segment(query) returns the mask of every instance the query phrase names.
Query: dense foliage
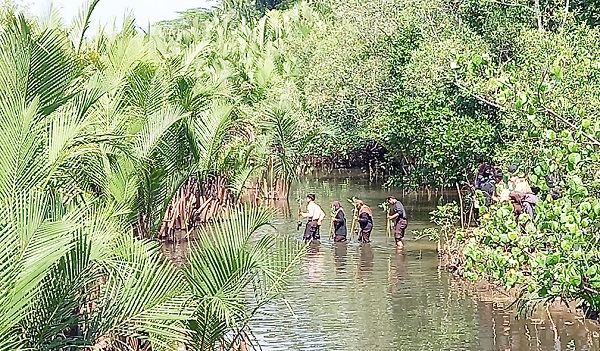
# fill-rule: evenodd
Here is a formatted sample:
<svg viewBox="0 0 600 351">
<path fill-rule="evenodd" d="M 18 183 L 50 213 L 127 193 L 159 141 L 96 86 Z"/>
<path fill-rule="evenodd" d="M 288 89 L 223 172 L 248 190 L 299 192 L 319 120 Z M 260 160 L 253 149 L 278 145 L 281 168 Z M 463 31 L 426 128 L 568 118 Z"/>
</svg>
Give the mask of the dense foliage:
<svg viewBox="0 0 600 351">
<path fill-rule="evenodd" d="M 445 116 L 419 134 L 435 136 L 411 147 L 423 149 L 421 160 L 434 159 L 414 169 L 424 171 L 422 181 L 432 174 L 439 179 L 451 179 L 452 173 L 466 170 L 478 160 L 492 160 L 503 166 L 515 163 L 541 191 L 535 220 L 523 215 L 517 224 L 510 204 L 499 204 L 492 207 L 475 231 L 449 231 L 449 241 L 458 240 L 463 247 L 465 276 L 472 279 L 485 278 L 507 286 L 525 288 L 521 300 L 523 307 L 560 297 L 567 301 L 582 300 L 596 310 L 600 307 L 597 271 L 600 258 L 597 248 L 599 204 L 598 142 L 600 125 L 596 116 L 600 105 L 600 92 L 597 85 L 600 59 L 599 45 L 600 33 L 595 20 L 597 13 L 588 10 L 594 5 L 573 2 L 555 3 L 541 1 L 501 3 L 489 1 L 452 3 L 440 1 L 436 7 L 423 4 L 421 9 L 424 39 L 408 60 L 406 76 L 411 78 L 406 84 L 412 89 L 395 102 L 411 113 L 402 119 L 408 120 L 429 110 Z M 401 131 L 408 135 L 427 118 L 418 117 Z M 410 109 L 410 101 L 420 103 L 420 111 L 416 113 Z M 435 166 L 441 164 L 441 173 L 435 173 Z M 550 195 L 562 195 L 556 200 Z"/>
<path fill-rule="evenodd" d="M 464 243 L 466 277 L 482 277 L 528 288 L 524 301 L 546 300 L 558 296 L 584 299 L 591 307 L 600 308 L 600 255 L 598 251 L 600 122 L 596 118 L 600 104 L 600 35 L 596 2 L 513 1 L 318 0 L 293 2 L 225 0 L 216 10 L 188 10 L 177 20 L 154 25 L 146 32 L 140 31 L 130 16 L 119 29 L 102 27 L 93 35 L 87 35 L 88 21 L 97 1 L 93 1 L 67 26 L 55 10 L 42 18 L 24 16 L 5 6 L 0 17 L 0 213 L 0 349 L 52 349 L 96 345 L 107 349 L 151 343 L 153 349 L 178 347 L 176 340 L 192 349 L 212 349 L 218 342 L 225 348 L 242 341 L 247 322 L 261 305 L 277 294 L 298 250 L 288 240 L 257 230 L 269 222 L 269 211 L 254 209 L 223 211 L 253 188 L 260 198 L 288 198 L 290 185 L 309 155 L 385 169 L 391 183 L 407 186 L 445 185 L 468 179 L 478 162 L 493 160 L 503 165 L 517 161 L 543 193 L 536 220 L 520 228 L 506 205 L 497 205 L 474 233 L 455 235 L 449 224 L 457 212 L 449 206 L 441 208 L 445 236 Z M 200 243 L 192 248 L 188 265 L 180 270 L 162 256 L 153 240 L 167 224 L 184 231 L 194 227 L 199 217 L 217 222 L 201 230 Z M 547 196 L 557 189 L 563 196 L 557 200 Z"/>
<path fill-rule="evenodd" d="M 549 129 L 540 140 L 547 146 L 544 155 L 532 161 L 533 171 L 528 178 L 542 189 L 543 199 L 536 207 L 536 215 L 533 220 L 527 215 L 520 215 L 518 223 L 514 217 L 512 205 L 508 203 L 499 203 L 486 210 L 480 227 L 473 230 L 453 232 L 450 238 L 462 242 L 464 258 L 464 276 L 470 279 L 483 278 L 498 282 L 509 288 L 516 287 L 523 290 L 520 301 L 523 309 L 561 297 L 565 301 L 584 301 L 586 306 L 596 311 L 600 309 L 600 281 L 597 273 L 600 266 L 600 254 L 597 243 L 600 239 L 600 200 L 597 195 L 597 176 L 588 177 L 596 171 L 588 168 L 598 162 L 597 146 L 590 144 L 584 134 L 598 135 L 598 129 L 584 121 L 583 126 L 576 132 L 565 131 L 557 135 Z M 551 189 L 560 189 L 561 197 L 553 198 Z"/>
<path fill-rule="evenodd" d="M 231 207 L 215 214 L 212 224 L 198 230 L 200 239 L 192 246 L 185 268 L 178 268 L 161 253 L 158 242 L 148 239 L 156 235 L 174 195 L 189 178 L 206 185 L 216 178 L 226 181 L 221 190 L 238 199 L 250 177 L 261 175 L 268 158 L 288 152 L 287 145 L 275 148 L 282 135 L 262 132 L 261 127 L 243 128 L 250 102 L 262 103 L 269 97 L 244 95 L 233 83 L 235 73 L 218 66 L 219 56 L 207 64 L 202 47 L 184 49 L 159 32 L 141 33 L 129 16 L 120 30 L 101 29 L 91 40 L 85 37 L 88 21 L 97 1 L 90 2 L 68 27 L 54 10 L 45 18 L 29 18 L 3 7 L 0 26 L 0 150 L 0 350 L 60 350 L 94 346 L 98 349 L 173 349 L 212 350 L 218 344 L 230 348 L 248 340 L 246 327 L 251 317 L 264 305 L 279 294 L 301 250 L 296 243 L 267 229 L 273 214 L 270 209 Z M 252 120 L 276 129 L 284 118 L 265 118 Z"/>
<path fill-rule="evenodd" d="M 318 153 L 337 159 L 379 157 L 375 150 L 383 148 L 386 154 L 384 162 L 378 162 L 390 177 L 390 183 L 412 187 L 427 185 L 453 185 L 455 181 L 464 181 L 481 161 L 493 161 L 505 165 L 518 161 L 527 166 L 544 150 L 537 138 L 549 127 L 556 133 L 579 126 L 583 119 L 593 120 L 598 107 L 600 94 L 597 87 L 599 35 L 590 3 L 567 2 L 563 3 L 518 1 L 505 3 L 490 1 L 456 1 L 438 0 L 423 2 L 399 0 L 343 1 L 312 1 L 310 6 L 318 15 L 319 25 L 315 25 L 298 48 L 302 74 L 295 84 L 301 88 L 301 99 L 309 117 L 332 132 L 333 137 L 318 139 Z"/>
</svg>

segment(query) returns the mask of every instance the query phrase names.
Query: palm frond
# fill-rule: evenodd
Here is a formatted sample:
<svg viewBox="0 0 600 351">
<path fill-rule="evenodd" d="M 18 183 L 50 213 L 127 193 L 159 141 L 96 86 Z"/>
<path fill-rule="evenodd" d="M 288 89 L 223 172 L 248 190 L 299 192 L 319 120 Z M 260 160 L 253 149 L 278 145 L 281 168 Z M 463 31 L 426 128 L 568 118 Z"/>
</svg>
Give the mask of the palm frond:
<svg viewBox="0 0 600 351">
<path fill-rule="evenodd" d="M 99 306 L 93 313 L 92 320 L 91 339 L 95 339 L 102 335 L 131 336 L 146 340 L 151 334 L 161 337 L 154 340 L 168 340 L 167 343 L 184 342 L 189 332 L 182 322 L 191 317 L 195 307 L 190 303 L 190 297 L 186 292 L 186 288 L 178 270 L 168 261 L 158 255 L 158 248 L 156 244 L 148 241 L 136 240 L 130 237 L 121 237 L 114 245 L 113 250 L 114 256 L 108 261 L 107 268 L 112 272 L 102 289 Z"/>
<path fill-rule="evenodd" d="M 198 310 L 195 315 L 195 321 L 192 325 L 200 338 L 196 350 L 210 350 L 216 341 L 221 340 L 227 330 L 243 327 L 258 309 L 250 307 L 249 301 L 258 302 L 254 306 L 262 305 L 280 292 L 291 267 L 301 252 L 299 248 L 278 235 L 264 231 L 271 221 L 274 214 L 273 210 L 257 207 L 238 207 L 227 212 L 222 219 L 199 231 L 200 240 L 191 250 L 188 264 L 184 269 L 192 294 L 198 302 Z M 261 291 L 252 298 L 247 293 L 249 286 L 253 286 L 252 291 Z M 254 243 L 256 235 L 261 237 Z"/>
<path fill-rule="evenodd" d="M 73 20 L 69 37 L 74 48 L 76 53 L 80 53 L 82 47 L 86 32 L 89 28 L 89 24 L 91 16 L 96 7 L 100 0 L 92 0 L 86 2 L 82 4 L 77 15 Z"/>
<path fill-rule="evenodd" d="M 160 146 L 161 140 L 166 131 L 178 121 L 186 115 L 179 109 L 175 107 L 169 107 L 149 116 L 147 122 L 137 136 L 135 151 L 136 158 L 142 160 L 148 160 L 155 148 Z"/>
<path fill-rule="evenodd" d="M 206 171 L 212 169 L 216 166 L 213 162 L 217 159 L 216 155 L 220 152 L 221 147 L 225 141 L 231 127 L 231 114 L 233 106 L 221 103 L 217 103 L 203 114 L 202 118 L 197 118 L 194 122 L 193 138 L 195 147 L 198 151 L 197 159 L 198 169 L 201 171 Z"/>
<path fill-rule="evenodd" d="M 8 337 L 8 331 L 22 321 L 26 315 L 22 312 L 34 301 L 43 281 L 48 275 L 53 267 L 73 248 L 72 235 L 78 228 L 77 215 L 73 213 L 65 218 L 63 208 L 47 194 L 35 191 L 30 194 L 23 194 L 13 197 L 14 201 L 0 213 L 2 220 L 2 244 L 0 248 L 0 269 L 5 273 L 0 281 L 2 292 L 0 296 L 0 335 Z"/>
<path fill-rule="evenodd" d="M 30 64 L 28 68 L 28 85 L 26 101 L 30 101 L 35 98 L 39 98 L 40 102 L 40 111 L 45 115 L 51 113 L 63 104 L 69 97 L 66 93 L 70 85 L 78 73 L 78 66 L 71 55 L 66 49 L 66 38 L 60 32 L 47 30 L 39 38 L 31 39 L 30 56 Z"/>
</svg>

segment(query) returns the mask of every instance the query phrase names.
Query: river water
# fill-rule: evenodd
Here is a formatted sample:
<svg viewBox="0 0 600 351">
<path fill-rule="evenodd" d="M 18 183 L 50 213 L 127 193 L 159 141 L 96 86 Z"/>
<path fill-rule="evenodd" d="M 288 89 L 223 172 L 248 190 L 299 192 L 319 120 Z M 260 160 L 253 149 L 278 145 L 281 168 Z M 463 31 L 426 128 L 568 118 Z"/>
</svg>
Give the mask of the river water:
<svg viewBox="0 0 600 351">
<path fill-rule="evenodd" d="M 327 179 L 313 179 L 297 184 L 285 214 L 276 220 L 276 228 L 300 240 L 302 233 L 296 230 L 298 203 L 295 199 L 304 197 L 307 192 L 316 192 L 317 200 L 328 214 L 332 200 L 340 200 L 345 204 L 346 212 L 350 214 L 350 205 L 345 199 L 358 196 L 373 208 L 375 225 L 370 244 L 359 244 L 354 241 L 346 244 L 331 243 L 327 237 L 328 220 L 323 224 L 322 243 L 310 245 L 308 253 L 285 295 L 285 301 L 271 305 L 252 322 L 252 330 L 263 350 L 321 350 L 325 351 L 344 350 L 368 351 L 373 350 L 467 350 L 472 351 L 585 350 L 600 350 L 598 329 L 593 322 L 583 320 L 561 310 L 553 311 L 550 316 L 544 311 L 529 319 L 516 319 L 513 312 L 505 310 L 500 304 L 483 300 L 464 291 L 438 264 L 435 244 L 426 240 L 413 241 L 411 231 L 429 226 L 429 213 L 440 200 L 441 194 L 394 194 L 403 201 L 409 215 L 409 226 L 404 251 L 397 251 L 392 239 L 386 238 L 384 213 L 376 206 L 384 201 L 388 193 L 381 186 L 366 179 L 348 178 L 338 176 Z M 452 200 L 452 195 L 446 195 L 445 201 Z"/>
</svg>

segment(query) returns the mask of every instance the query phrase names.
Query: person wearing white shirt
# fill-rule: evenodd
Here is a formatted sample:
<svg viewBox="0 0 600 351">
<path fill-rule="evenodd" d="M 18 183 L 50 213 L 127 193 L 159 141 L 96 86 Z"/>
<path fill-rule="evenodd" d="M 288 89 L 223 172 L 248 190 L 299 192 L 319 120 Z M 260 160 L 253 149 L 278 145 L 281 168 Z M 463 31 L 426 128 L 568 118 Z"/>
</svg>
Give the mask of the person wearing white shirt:
<svg viewBox="0 0 600 351">
<path fill-rule="evenodd" d="M 320 228 L 323 220 L 325 216 L 325 213 L 319 205 L 315 203 L 315 194 L 307 194 L 307 212 L 300 212 L 300 215 L 305 218 L 307 218 L 307 222 L 303 238 L 305 242 L 312 240 L 320 240 Z"/>
</svg>

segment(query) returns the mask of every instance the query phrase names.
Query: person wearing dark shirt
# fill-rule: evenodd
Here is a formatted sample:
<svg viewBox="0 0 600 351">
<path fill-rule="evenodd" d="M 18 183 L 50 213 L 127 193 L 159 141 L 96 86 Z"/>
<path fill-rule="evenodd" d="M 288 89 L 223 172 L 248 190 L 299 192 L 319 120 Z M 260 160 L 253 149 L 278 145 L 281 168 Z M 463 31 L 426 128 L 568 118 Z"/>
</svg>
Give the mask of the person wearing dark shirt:
<svg viewBox="0 0 600 351">
<path fill-rule="evenodd" d="M 394 237 L 397 247 L 403 247 L 403 240 L 408 223 L 407 220 L 407 215 L 404 207 L 402 203 L 393 196 L 389 195 L 387 199 L 388 203 L 391 207 L 391 211 L 392 213 L 387 216 L 387 219 L 394 221 Z"/>
<path fill-rule="evenodd" d="M 345 242 L 347 239 L 347 228 L 345 214 L 342 205 L 340 201 L 335 201 L 332 203 L 332 207 L 335 212 L 335 215 L 333 219 L 334 225 L 334 242 Z"/>
<path fill-rule="evenodd" d="M 478 174 L 475 180 L 475 190 L 480 190 L 483 194 L 485 198 L 484 206 L 489 207 L 493 202 L 494 195 L 496 192 L 496 187 L 498 183 L 498 179 L 497 174 L 499 171 L 494 167 L 490 165 L 486 165 L 484 162 L 479 168 Z"/>
<path fill-rule="evenodd" d="M 369 206 L 366 205 L 362 200 L 358 200 L 356 205 L 358 212 L 357 220 L 361 228 L 361 230 L 358 238 L 359 242 L 366 243 L 370 243 L 370 237 L 373 227 L 373 215 L 372 211 Z"/>
</svg>

